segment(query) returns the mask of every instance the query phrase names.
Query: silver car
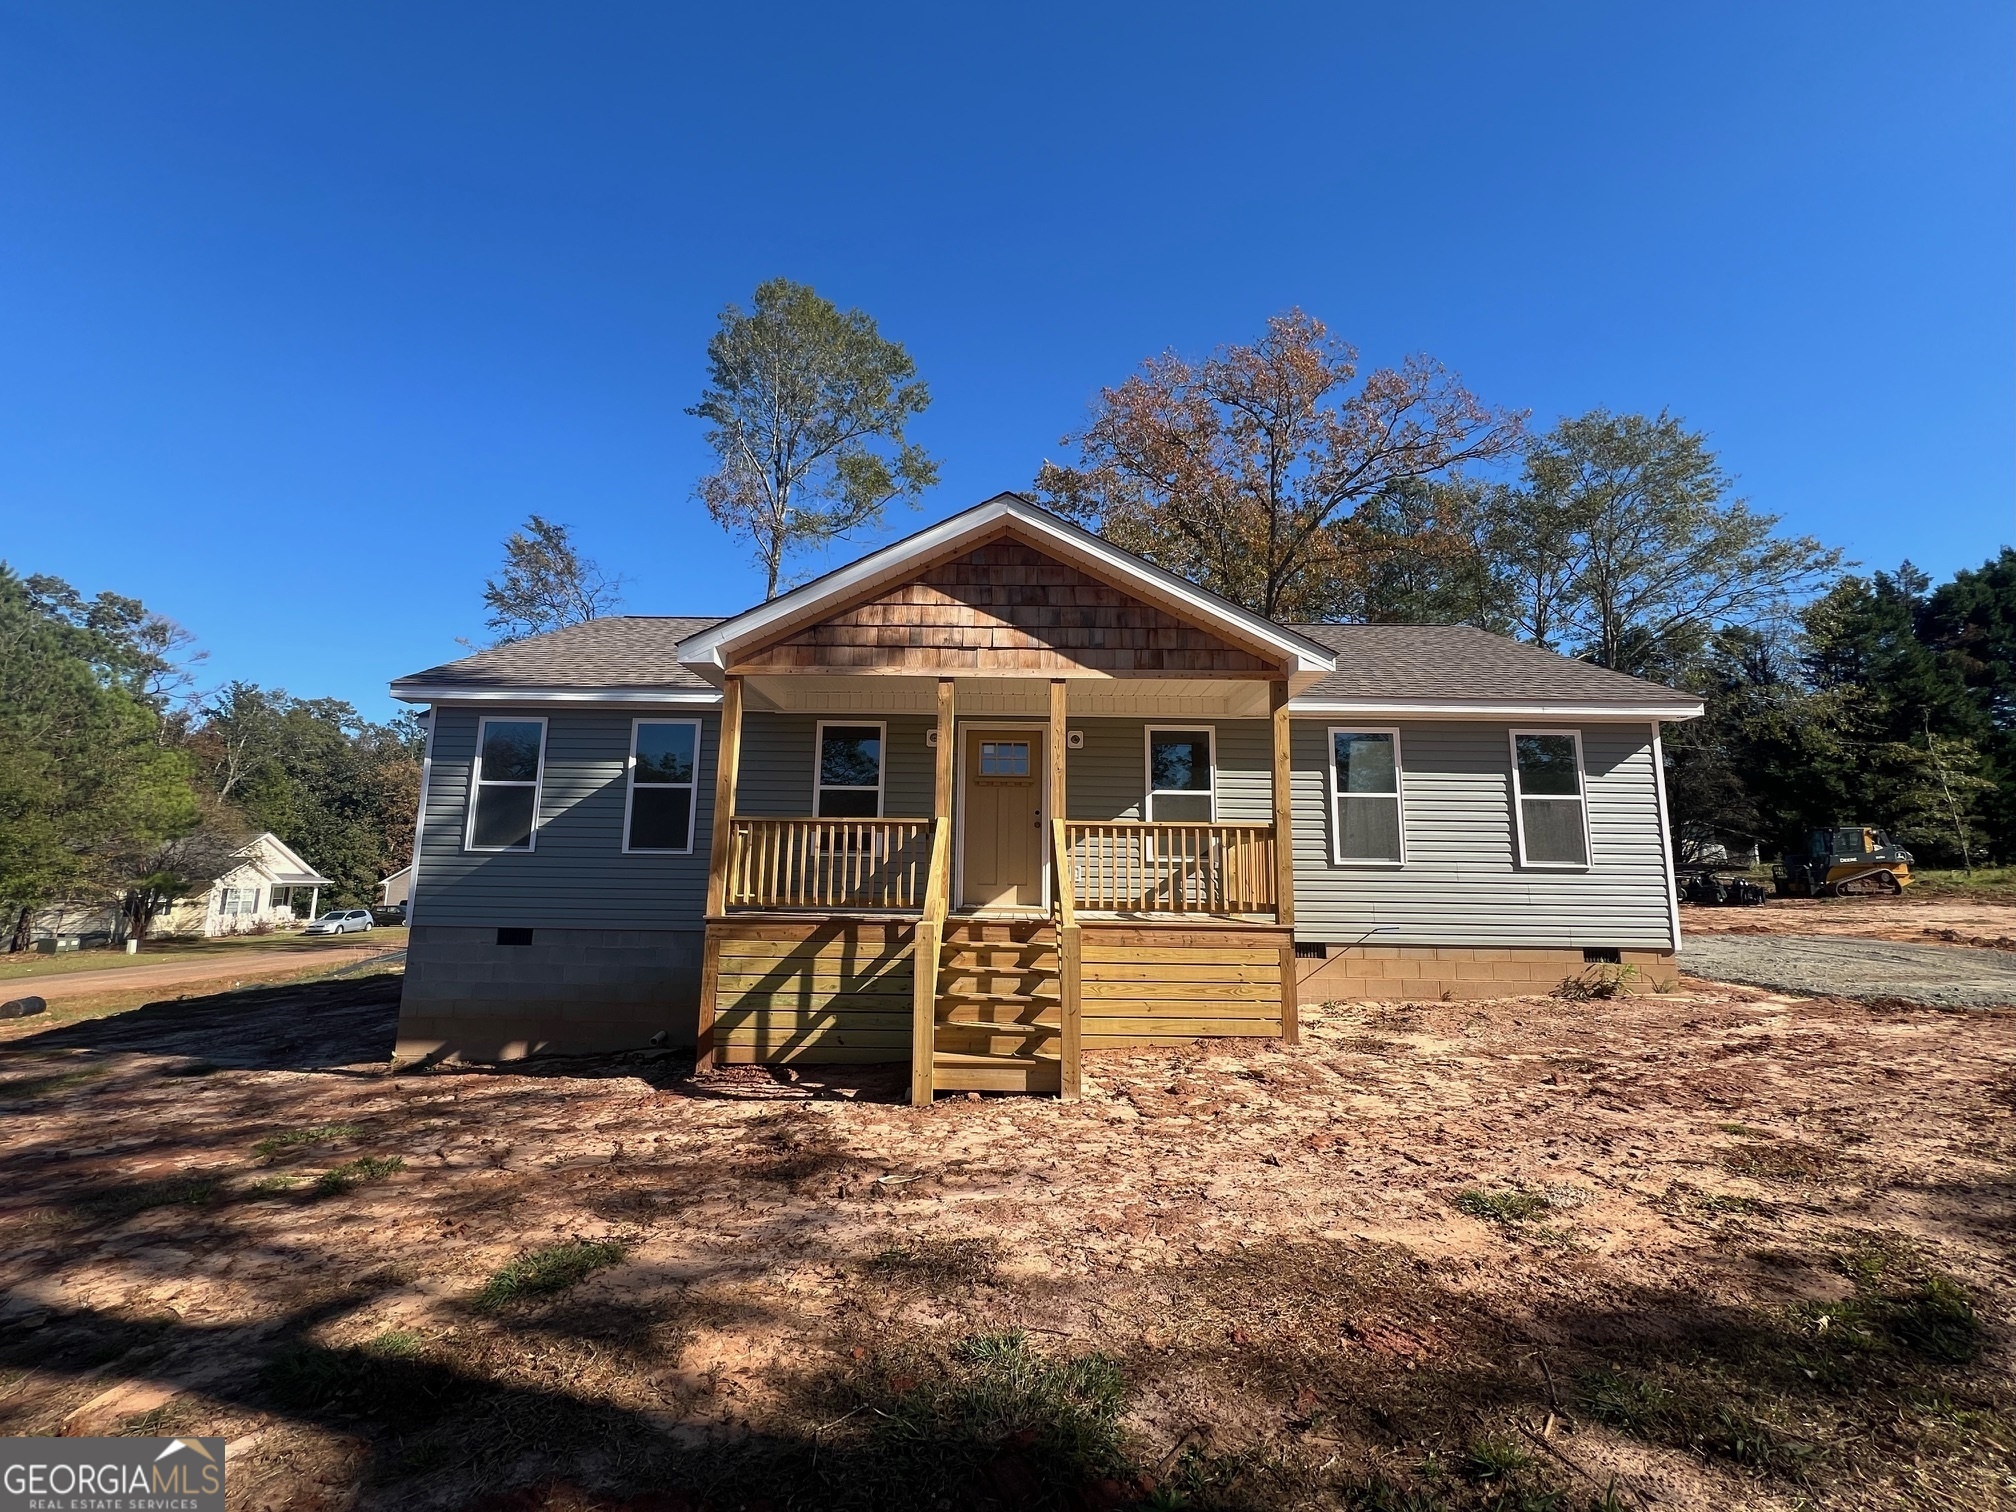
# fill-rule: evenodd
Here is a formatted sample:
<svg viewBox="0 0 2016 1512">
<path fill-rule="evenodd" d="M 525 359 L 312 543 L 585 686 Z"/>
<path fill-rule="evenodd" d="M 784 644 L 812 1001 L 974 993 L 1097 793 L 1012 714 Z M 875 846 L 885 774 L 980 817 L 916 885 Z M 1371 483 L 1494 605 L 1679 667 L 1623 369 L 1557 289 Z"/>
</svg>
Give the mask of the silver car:
<svg viewBox="0 0 2016 1512">
<path fill-rule="evenodd" d="M 372 916 L 368 909 L 354 909 L 332 910 L 311 921 L 304 930 L 305 935 L 328 935 L 368 931 L 373 927 Z"/>
</svg>

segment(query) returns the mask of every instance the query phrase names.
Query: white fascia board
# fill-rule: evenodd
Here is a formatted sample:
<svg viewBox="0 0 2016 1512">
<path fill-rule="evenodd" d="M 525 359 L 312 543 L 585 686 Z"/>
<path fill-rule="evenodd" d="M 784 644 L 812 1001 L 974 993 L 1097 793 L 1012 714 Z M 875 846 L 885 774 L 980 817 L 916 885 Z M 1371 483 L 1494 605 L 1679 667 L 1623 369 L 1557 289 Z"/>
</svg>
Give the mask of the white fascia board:
<svg viewBox="0 0 2016 1512">
<path fill-rule="evenodd" d="M 997 497 L 879 550 L 764 604 L 686 639 L 677 650 L 681 665 L 710 680 L 724 674 L 729 647 L 761 635 L 766 629 L 801 616 L 824 601 L 842 601 L 889 581 L 898 581 L 914 561 L 944 553 L 1006 521 L 1012 521 L 1070 558 L 1097 564 L 1111 574 L 1141 586 L 1148 596 L 1182 608 L 1200 620 L 1235 626 L 1243 637 L 1273 647 L 1291 664 L 1291 676 L 1299 681 L 1335 670 L 1336 653 L 1198 588 L 1194 584 L 1018 499 Z"/>
<path fill-rule="evenodd" d="M 1290 717 L 1387 716 L 1456 719 L 1569 719 L 1594 722 L 1682 721 L 1702 716 L 1705 706 L 1699 702 L 1622 706 L 1613 704 L 1581 704 L 1569 702 L 1460 700 L 1352 699 L 1348 700 L 1296 698 L 1289 703 Z"/>
<path fill-rule="evenodd" d="M 398 701 L 421 705 L 473 703 L 500 704 L 554 702 L 592 704 L 715 707 L 723 701 L 718 690 L 624 688 L 541 687 L 510 688 L 474 688 L 439 685 L 414 685 L 394 682 L 390 687 L 391 696 Z"/>
</svg>

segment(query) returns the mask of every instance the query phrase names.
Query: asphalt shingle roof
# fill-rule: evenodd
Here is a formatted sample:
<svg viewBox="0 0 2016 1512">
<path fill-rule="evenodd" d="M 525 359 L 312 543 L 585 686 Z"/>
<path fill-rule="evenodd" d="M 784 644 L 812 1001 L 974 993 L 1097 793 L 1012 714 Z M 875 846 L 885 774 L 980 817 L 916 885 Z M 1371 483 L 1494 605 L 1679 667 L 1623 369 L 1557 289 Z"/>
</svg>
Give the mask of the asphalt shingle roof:
<svg viewBox="0 0 2016 1512">
<path fill-rule="evenodd" d="M 675 652 L 680 641 L 721 621 L 719 616 L 608 616 L 491 649 L 398 679 L 394 688 L 423 691 L 430 686 L 503 690 L 545 688 L 591 689 L 606 688 L 712 691 L 711 685 L 679 665 Z"/>
<path fill-rule="evenodd" d="M 1338 669 L 1299 696 L 1312 699 L 1401 698 L 1411 701 L 1557 701 L 1626 707 L 1690 698 L 1662 686 L 1564 657 L 1494 634 L 1464 626 L 1311 624 L 1288 627 L 1337 653 Z M 430 688 L 487 689 L 650 689 L 711 692 L 710 685 L 677 663 L 679 642 L 719 622 L 718 617 L 610 616 L 489 650 L 399 679 L 394 688 L 422 695 Z"/>
<path fill-rule="evenodd" d="M 1402 698 L 1416 700 L 1567 701 L 1582 704 L 1632 706 L 1692 699 L 1667 687 L 1556 654 L 1496 634 L 1466 626 L 1383 624 L 1304 624 L 1292 628 L 1336 652 L 1338 669 L 1298 696 L 1311 699 Z"/>
</svg>

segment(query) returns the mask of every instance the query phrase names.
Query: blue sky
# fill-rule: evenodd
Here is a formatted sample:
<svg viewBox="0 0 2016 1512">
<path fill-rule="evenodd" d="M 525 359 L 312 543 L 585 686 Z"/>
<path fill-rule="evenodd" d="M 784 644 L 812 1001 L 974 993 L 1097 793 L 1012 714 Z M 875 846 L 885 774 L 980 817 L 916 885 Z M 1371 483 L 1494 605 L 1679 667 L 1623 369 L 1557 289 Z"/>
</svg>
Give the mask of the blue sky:
<svg viewBox="0 0 2016 1512">
<path fill-rule="evenodd" d="M 936 398 L 915 435 L 944 461 L 942 486 L 905 529 L 1027 480 L 1096 391 L 1164 347 L 1198 354 L 1299 303 L 1380 363 L 1428 351 L 1490 399 L 1548 420 L 1592 407 L 1674 411 L 1706 431 L 1753 504 L 1877 567 L 1908 556 L 1941 577 L 2016 537 L 2016 92 L 2008 5 L 808 7 L 0 4 L 0 559 L 140 597 L 198 633 L 212 682 L 236 676 L 389 712 L 384 683 L 483 637 L 480 593 L 503 536 L 532 509 L 569 523 L 642 612 L 730 612 L 760 594 L 760 577 L 689 499 L 707 459 L 692 404 L 717 311 L 779 273 L 870 312 L 913 353 Z"/>
</svg>

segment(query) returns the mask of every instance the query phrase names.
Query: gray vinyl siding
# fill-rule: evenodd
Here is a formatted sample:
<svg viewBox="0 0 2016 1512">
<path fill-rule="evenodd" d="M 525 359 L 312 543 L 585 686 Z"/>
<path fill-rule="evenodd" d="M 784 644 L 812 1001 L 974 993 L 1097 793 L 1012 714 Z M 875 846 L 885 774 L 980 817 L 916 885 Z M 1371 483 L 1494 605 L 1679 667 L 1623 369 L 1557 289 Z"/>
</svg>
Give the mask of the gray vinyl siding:
<svg viewBox="0 0 2016 1512">
<path fill-rule="evenodd" d="M 719 713 L 690 710 L 572 711 L 549 705 L 518 709 L 441 707 L 435 713 L 413 921 L 430 925 L 623 929 L 699 929 L 704 912 Z M 623 854 L 623 828 L 632 720 L 636 718 L 701 719 L 694 848 L 691 855 Z M 547 728 L 535 847 L 531 852 L 471 852 L 464 849 L 468 796 L 479 718 L 545 717 Z"/>
<path fill-rule="evenodd" d="M 1069 726 L 1085 733 L 1084 748 L 1067 753 L 1067 818 L 1084 822 L 1141 820 L 1147 783 L 1145 730 L 1150 726 L 1214 730 L 1216 817 L 1224 821 L 1266 821 L 1271 819 L 1271 758 L 1267 720 L 1102 718 L 1071 719 Z"/>
<path fill-rule="evenodd" d="M 1335 944 L 1672 948 L 1669 895 L 1650 725 L 1581 725 L 1592 861 L 1586 872 L 1529 869 L 1518 866 L 1510 783 L 1509 726 L 1471 722 L 1401 722 L 1406 864 L 1398 868 L 1334 865 L 1326 770 L 1329 721 L 1297 720 L 1292 735 L 1297 938 Z"/>
<path fill-rule="evenodd" d="M 820 723 L 885 726 L 883 816 L 891 818 L 927 818 L 932 814 L 935 752 L 925 744 L 927 733 L 936 723 L 931 717 L 918 715 L 822 715 L 745 712 L 738 777 L 737 812 L 746 817 L 800 818 L 814 815 L 816 729 Z"/>
</svg>

